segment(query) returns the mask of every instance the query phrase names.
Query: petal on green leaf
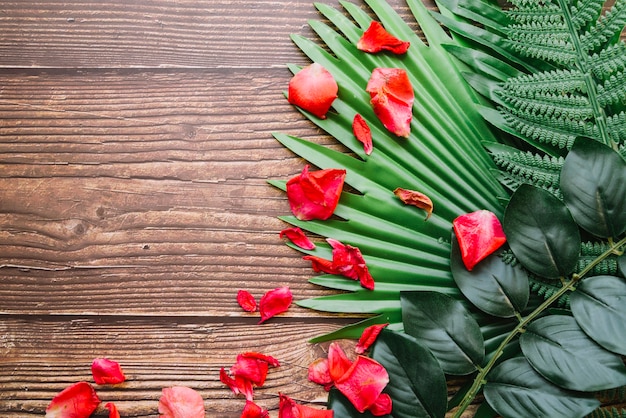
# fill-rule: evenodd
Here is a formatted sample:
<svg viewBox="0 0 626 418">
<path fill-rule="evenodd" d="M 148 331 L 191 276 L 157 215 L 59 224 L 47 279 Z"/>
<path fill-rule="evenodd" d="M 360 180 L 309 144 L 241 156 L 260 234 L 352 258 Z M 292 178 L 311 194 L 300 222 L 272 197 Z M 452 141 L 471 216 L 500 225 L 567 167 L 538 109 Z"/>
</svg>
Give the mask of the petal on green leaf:
<svg viewBox="0 0 626 418">
<path fill-rule="evenodd" d="M 488 376 L 488 381 L 484 388 L 484 396 L 493 409 L 503 416 L 508 417 L 577 418 L 581 418 L 590 413 L 599 406 L 600 402 L 592 397 L 562 389 L 552 384 L 535 371 L 525 358 L 519 357 L 505 361 L 493 369 Z"/>
<path fill-rule="evenodd" d="M 565 315 L 550 315 L 539 319 L 530 324 L 526 331 L 520 338 L 520 344 L 522 351 L 528 360 L 538 372 L 553 383 L 566 389 L 589 392 L 610 389 L 626 385 L 626 368 L 620 356 L 606 350 L 589 338 L 578 325 L 573 317 Z"/>
<path fill-rule="evenodd" d="M 604 348 L 622 355 L 626 355 L 626 282 L 618 277 L 605 275 L 601 276 L 590 277 L 582 281 L 575 292 L 570 295 L 570 302 L 573 315 L 577 322 L 584 332 Z"/>
<path fill-rule="evenodd" d="M 584 138 L 578 138 L 575 142 L 565 160 L 560 177 L 560 186 L 565 201 L 575 221 L 583 228 L 594 235 L 605 238 L 618 236 L 626 230 L 626 162 L 620 154 L 600 142 Z"/>
<path fill-rule="evenodd" d="M 483 337 L 479 326 L 475 319 L 470 315 L 461 302 L 439 292 L 427 291 L 423 292 L 401 292 L 402 315 L 405 332 L 416 338 L 430 349 L 437 359 L 446 373 L 457 375 L 464 375 L 472 372 L 483 363 L 485 355 L 485 349 Z"/>
<path fill-rule="evenodd" d="M 444 373 L 437 360 L 429 350 L 414 338 L 404 333 L 399 333 L 384 329 L 378 337 L 370 356 L 381 363 L 392 377 L 385 390 L 391 397 L 393 402 L 393 410 L 392 414 L 394 418 L 444 418 L 447 407 L 447 387 Z"/>
<path fill-rule="evenodd" d="M 579 229 L 564 203 L 547 191 L 524 183 L 513 194 L 505 211 L 503 226 L 510 248 L 525 268 L 540 276 L 554 279 L 565 276 L 571 273 L 577 265 L 581 241 Z"/>
<path fill-rule="evenodd" d="M 516 312 L 520 313 L 527 305 L 529 298 L 529 285 L 528 276 L 524 270 L 518 267 L 505 263 L 497 254 L 493 254 L 476 265 L 472 271 L 467 270 L 462 260 L 459 244 L 453 235 L 451 254 L 451 271 L 457 285 L 466 298 L 481 310 L 491 315 L 505 318 L 514 316 Z"/>
</svg>

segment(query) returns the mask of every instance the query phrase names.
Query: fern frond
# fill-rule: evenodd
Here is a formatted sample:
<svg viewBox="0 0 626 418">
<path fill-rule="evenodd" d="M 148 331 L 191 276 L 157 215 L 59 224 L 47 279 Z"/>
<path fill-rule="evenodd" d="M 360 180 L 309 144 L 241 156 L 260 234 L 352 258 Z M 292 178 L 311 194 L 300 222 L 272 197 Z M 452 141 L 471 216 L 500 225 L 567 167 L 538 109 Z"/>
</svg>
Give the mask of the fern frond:
<svg viewBox="0 0 626 418">
<path fill-rule="evenodd" d="M 626 71 L 622 71 L 610 76 L 603 84 L 598 85 L 598 99 L 601 106 L 606 107 L 614 105 L 626 105 Z"/>
<path fill-rule="evenodd" d="M 594 260 L 610 248 L 609 244 L 605 242 L 586 242 L 581 244 L 581 252 L 576 271 L 580 272 L 586 268 Z M 618 269 L 617 256 L 613 255 L 603 259 L 601 262 L 595 265 L 588 275 L 590 276 L 601 275 L 618 275 Z"/>
<path fill-rule="evenodd" d="M 581 0 L 573 3 L 571 9 L 571 21 L 574 28 L 578 31 L 582 30 L 591 25 L 592 23 L 597 21 L 601 14 L 605 0 Z"/>
<path fill-rule="evenodd" d="M 587 52 L 592 52 L 604 47 L 608 43 L 613 41 L 618 38 L 626 23 L 626 1 L 622 0 L 616 0 L 613 6 L 602 16 L 597 20 L 596 24 L 592 25 L 588 32 L 581 36 L 581 45 Z"/>
<path fill-rule="evenodd" d="M 597 135 L 589 125 L 581 122 L 562 118 L 550 118 L 543 115 L 538 116 L 533 114 L 517 112 L 513 110 L 506 112 L 501 108 L 502 117 L 513 130 L 519 133 L 519 137 L 523 139 L 529 138 L 541 144 L 548 145 L 557 150 L 567 150 L 571 148 L 576 137 L 582 135 L 592 137 Z"/>
<path fill-rule="evenodd" d="M 503 85 L 503 89 L 518 93 L 527 97 L 531 97 L 535 94 L 541 92 L 547 93 L 562 94 L 569 92 L 576 92 L 583 93 L 585 90 L 584 76 L 579 71 L 570 69 L 560 69 L 552 71 L 542 72 L 531 74 L 522 74 L 518 76 L 508 78 Z"/>
<path fill-rule="evenodd" d="M 607 118 L 607 126 L 611 135 L 612 139 L 619 145 L 623 147 L 626 142 L 626 110 L 619 113 L 608 117 Z"/>
<path fill-rule="evenodd" d="M 626 44 L 622 42 L 609 46 L 598 53 L 594 53 L 589 60 L 589 67 L 594 77 L 601 80 L 608 79 L 612 74 L 626 70 Z"/>
</svg>

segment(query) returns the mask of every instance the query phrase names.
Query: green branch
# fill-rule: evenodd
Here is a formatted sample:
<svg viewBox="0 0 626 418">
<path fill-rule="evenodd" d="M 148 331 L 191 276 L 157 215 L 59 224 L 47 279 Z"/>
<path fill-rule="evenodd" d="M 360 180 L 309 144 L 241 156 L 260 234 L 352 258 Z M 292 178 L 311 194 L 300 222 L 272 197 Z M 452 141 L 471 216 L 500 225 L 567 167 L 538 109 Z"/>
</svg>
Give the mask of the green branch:
<svg viewBox="0 0 626 418">
<path fill-rule="evenodd" d="M 575 290 L 575 285 L 598 264 L 609 256 L 623 251 L 621 248 L 626 245 L 626 237 L 613 245 L 595 259 L 580 272 L 572 275 L 571 279 L 557 292 L 547 299 L 531 313 L 520 321 L 501 343 L 487 364 L 482 368 L 476 376 L 472 385 L 461 401 L 453 418 L 460 418 L 462 414 L 471 403 L 487 380 L 486 379 L 487 375 L 496 364 L 504 349 L 513 339 L 523 332 L 529 323 L 542 313 L 567 292 Z"/>
</svg>

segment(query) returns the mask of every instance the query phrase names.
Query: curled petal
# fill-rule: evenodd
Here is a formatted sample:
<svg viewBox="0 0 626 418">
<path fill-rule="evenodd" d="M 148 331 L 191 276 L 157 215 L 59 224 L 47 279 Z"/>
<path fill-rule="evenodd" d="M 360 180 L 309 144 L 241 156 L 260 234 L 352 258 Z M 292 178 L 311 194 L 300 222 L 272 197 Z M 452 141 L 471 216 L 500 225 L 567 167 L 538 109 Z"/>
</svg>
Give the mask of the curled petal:
<svg viewBox="0 0 626 418">
<path fill-rule="evenodd" d="M 390 414 L 392 411 L 392 399 L 387 393 L 383 393 L 377 398 L 376 402 L 369 407 L 368 410 L 372 415 L 377 416 L 384 416 Z"/>
<path fill-rule="evenodd" d="M 97 408 L 101 401 L 98 397 L 93 387 L 87 382 L 79 382 L 69 386 L 55 396 L 47 407 L 45 418 L 65 418 L 69 417 L 76 418 L 88 418 Z"/>
<path fill-rule="evenodd" d="M 365 90 L 370 93 L 371 101 L 375 113 L 386 128 L 391 132 L 401 137 L 408 137 L 410 133 L 410 125 L 412 117 L 412 108 L 414 100 L 414 92 L 407 74 L 405 70 L 397 68 L 375 68 Z"/>
<path fill-rule="evenodd" d="M 116 384 L 124 382 L 126 378 L 119 364 L 115 361 L 104 358 L 97 358 L 93 360 L 91 367 L 92 375 L 96 384 L 102 385 L 105 384 Z"/>
<path fill-rule="evenodd" d="M 328 260 L 315 256 L 304 256 L 303 259 L 306 260 L 311 261 L 313 270 L 317 272 L 322 272 L 330 274 L 340 274 L 334 267 L 332 260 Z"/>
<path fill-rule="evenodd" d="M 317 409 L 303 405 L 297 404 L 294 400 L 287 396 L 279 393 L 279 411 L 278 418 L 332 418 L 335 413 L 331 410 L 323 410 Z"/>
<path fill-rule="evenodd" d="M 269 418 L 269 412 L 261 407 L 255 403 L 251 401 L 247 400 L 241 415 L 241 418 Z"/>
<path fill-rule="evenodd" d="M 380 333 L 382 329 L 389 325 L 389 322 L 384 324 L 376 324 L 368 327 L 364 329 L 362 334 L 359 339 L 355 347 L 356 354 L 362 354 L 373 344 Z"/>
<path fill-rule="evenodd" d="M 362 143 L 364 148 L 364 152 L 368 155 L 372 154 L 373 149 L 373 145 L 371 131 L 366 121 L 360 114 L 356 114 L 353 120 L 352 127 L 353 133 L 358 141 Z"/>
<path fill-rule="evenodd" d="M 275 358 L 271 356 L 256 352 L 245 352 L 241 354 L 241 357 L 246 358 L 251 358 L 266 362 L 269 365 L 273 367 L 279 367 L 280 365 L 279 361 Z"/>
<path fill-rule="evenodd" d="M 109 402 L 105 404 L 105 406 L 109 411 L 109 418 L 120 418 L 120 415 L 114 403 Z"/>
<path fill-rule="evenodd" d="M 203 400 L 200 394 L 196 391 L 188 387 L 177 386 L 162 389 L 162 394 L 159 400 L 158 409 L 161 418 L 205 418 L 205 412 Z"/>
<path fill-rule="evenodd" d="M 420 192 L 402 188 L 396 188 L 393 193 L 404 203 L 408 205 L 412 205 L 424 210 L 427 213 L 426 220 L 431 216 L 433 209 L 433 203 L 431 199 L 427 196 Z"/>
<path fill-rule="evenodd" d="M 387 32 L 381 24 L 376 21 L 372 21 L 367 29 L 357 43 L 357 48 L 360 50 L 371 53 L 376 53 L 384 50 L 389 51 L 395 54 L 403 54 L 408 50 L 410 43 L 399 39 Z"/>
<path fill-rule="evenodd" d="M 338 86 L 331 73 L 318 63 L 314 63 L 305 67 L 293 76 L 289 83 L 288 92 L 288 101 L 292 104 L 312 113 L 318 117 L 324 119 L 334 100 L 337 98 Z"/>
<path fill-rule="evenodd" d="M 236 363 L 231 368 L 230 372 L 235 378 L 239 378 L 250 381 L 258 386 L 262 386 L 264 384 L 269 368 L 268 363 L 251 357 L 245 357 L 241 354 L 237 356 Z"/>
<path fill-rule="evenodd" d="M 262 323 L 276 315 L 285 312 L 291 304 L 293 298 L 289 287 L 281 287 L 269 291 L 261 298 L 259 306 L 261 317 L 260 323 Z"/>
<path fill-rule="evenodd" d="M 310 250 L 315 249 L 315 245 L 304 233 L 299 227 L 295 227 L 282 230 L 279 234 L 280 238 L 286 237 L 297 246 L 301 248 L 306 250 Z"/>
<path fill-rule="evenodd" d="M 370 290 L 374 289 L 375 284 L 360 250 L 356 247 L 344 244 L 336 240 L 328 238 L 327 241 L 333 249 L 332 252 L 333 259 L 332 266 L 337 273 L 349 278 L 359 281 L 362 287 Z"/>
<path fill-rule="evenodd" d="M 453 222 L 453 229 L 459 245 L 463 262 L 467 269 L 471 271 L 475 265 L 494 252 L 506 242 L 506 238 L 501 224 L 496 215 L 489 211 L 485 210 L 480 210 L 474 212 L 462 215 L 456 218 Z"/>
<path fill-rule="evenodd" d="M 292 213 L 300 220 L 327 219 L 333 214 L 338 203 L 343 187 L 346 174 L 346 170 L 340 169 L 327 169 L 311 172 L 307 171 L 310 166 L 306 165 L 300 175 L 295 176 L 288 181 L 286 185 L 286 192 Z"/>
<path fill-rule="evenodd" d="M 346 355 L 343 349 L 336 343 L 334 342 L 329 345 L 328 358 L 328 366 L 330 378 L 334 382 L 342 378 L 351 367 L 353 363 Z"/>
<path fill-rule="evenodd" d="M 326 390 L 330 390 L 333 382 L 330 373 L 329 366 L 329 362 L 327 358 L 319 358 L 311 363 L 308 368 L 308 379 L 313 382 L 318 384 L 323 385 Z"/>
<path fill-rule="evenodd" d="M 335 381 L 335 386 L 353 405 L 358 411 L 362 413 L 367 410 L 377 401 L 383 390 L 389 381 L 388 373 L 382 365 L 373 359 L 359 355 L 348 371 L 338 380 Z"/>
<path fill-rule="evenodd" d="M 241 308 L 245 311 L 250 312 L 254 312 L 257 308 L 257 304 L 255 299 L 253 295 L 249 292 L 245 290 L 239 290 L 237 294 L 237 301 Z"/>
<path fill-rule="evenodd" d="M 238 378 L 233 378 L 227 374 L 224 368 L 221 368 L 220 373 L 220 381 L 230 388 L 235 395 L 241 394 L 245 396 L 246 400 L 253 401 L 253 390 L 252 383 L 246 379 Z"/>
</svg>

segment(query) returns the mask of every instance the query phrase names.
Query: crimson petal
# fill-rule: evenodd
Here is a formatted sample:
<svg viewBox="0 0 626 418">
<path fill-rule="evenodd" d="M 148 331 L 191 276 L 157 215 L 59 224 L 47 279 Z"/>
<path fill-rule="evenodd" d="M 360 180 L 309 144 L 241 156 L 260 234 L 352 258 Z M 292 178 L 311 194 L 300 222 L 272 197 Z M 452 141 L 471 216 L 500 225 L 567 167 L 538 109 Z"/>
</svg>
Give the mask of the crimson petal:
<svg viewBox="0 0 626 418">
<path fill-rule="evenodd" d="M 321 64 L 315 63 L 305 67 L 293 76 L 289 83 L 288 92 L 288 102 L 312 113 L 318 117 L 324 119 L 331 106 L 333 101 L 337 98 L 338 86 L 332 75 Z"/>
<path fill-rule="evenodd" d="M 360 114 L 356 114 L 353 120 L 352 127 L 353 133 L 356 139 L 363 144 L 364 151 L 366 155 L 370 155 L 373 150 L 373 143 L 372 139 L 371 130 L 366 121 Z"/>
<path fill-rule="evenodd" d="M 327 219 L 334 213 L 342 191 L 346 174 L 346 170 L 340 169 L 327 169 L 310 172 L 308 164 L 300 174 L 290 179 L 286 185 L 286 192 L 292 213 L 300 220 Z"/>
<path fill-rule="evenodd" d="M 348 371 L 338 380 L 335 381 L 335 386 L 353 405 L 358 411 L 362 413 L 370 408 L 377 401 L 383 390 L 389 381 L 388 373 L 382 365 L 373 359 L 359 355 Z"/>
<path fill-rule="evenodd" d="M 453 222 L 453 229 L 459 244 L 463 263 L 470 272 L 475 265 L 494 252 L 506 242 L 506 238 L 501 224 L 496 215 L 489 211 L 485 210 L 479 210 L 474 212 L 462 215 L 456 218 Z"/>
<path fill-rule="evenodd" d="M 109 411 L 109 418 L 120 418 L 120 415 L 118 410 L 114 403 L 109 402 L 105 404 L 105 406 Z"/>
<path fill-rule="evenodd" d="M 375 341 L 382 330 L 384 328 L 390 324 L 386 323 L 384 324 L 376 324 L 368 327 L 363 330 L 362 334 L 357 343 L 355 347 L 356 354 L 363 354 Z"/>
<path fill-rule="evenodd" d="M 91 367 L 92 375 L 96 384 L 102 385 L 105 384 L 116 384 L 124 382 L 126 378 L 119 364 L 112 360 L 105 358 L 97 358 L 93 360 Z"/>
<path fill-rule="evenodd" d="M 253 295 L 249 292 L 245 290 L 239 290 L 237 294 L 237 301 L 241 308 L 245 311 L 250 312 L 254 312 L 257 308 L 257 304 L 255 299 Z"/>
<path fill-rule="evenodd" d="M 285 312 L 291 304 L 293 297 L 289 287 L 281 287 L 269 291 L 262 297 L 259 304 L 259 308 L 261 316 L 259 323 L 263 323 L 275 315 Z"/>
<path fill-rule="evenodd" d="M 97 408 L 101 401 L 98 397 L 93 387 L 87 382 L 84 381 L 73 384 L 66 388 L 54 397 L 46 409 L 46 413 L 45 418 L 65 418 L 69 417 L 76 418 L 88 418 Z"/>
<path fill-rule="evenodd" d="M 357 48 L 360 50 L 371 53 L 376 53 L 384 50 L 389 51 L 395 54 L 404 54 L 408 49 L 411 44 L 407 41 L 403 41 L 392 35 L 384 29 L 380 22 L 372 21 L 367 29 L 357 43 Z"/>
<path fill-rule="evenodd" d="M 410 125 L 412 118 L 412 108 L 414 100 L 414 92 L 407 74 L 405 70 L 397 68 L 375 68 L 365 90 L 370 93 L 371 101 L 375 113 L 384 126 L 391 132 L 401 137 L 408 137 L 410 133 Z"/>
<path fill-rule="evenodd" d="M 304 233 L 299 227 L 293 227 L 284 229 L 279 233 L 280 238 L 286 237 L 297 246 L 303 249 L 307 250 L 311 250 L 315 249 L 315 245 Z"/>
</svg>

